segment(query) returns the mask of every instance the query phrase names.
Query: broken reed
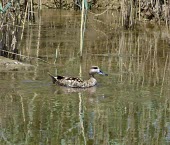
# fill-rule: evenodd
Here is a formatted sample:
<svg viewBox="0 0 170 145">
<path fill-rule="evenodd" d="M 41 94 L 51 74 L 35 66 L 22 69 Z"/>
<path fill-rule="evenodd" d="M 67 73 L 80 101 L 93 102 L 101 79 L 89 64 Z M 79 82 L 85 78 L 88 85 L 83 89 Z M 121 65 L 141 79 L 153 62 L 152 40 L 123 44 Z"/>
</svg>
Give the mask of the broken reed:
<svg viewBox="0 0 170 145">
<path fill-rule="evenodd" d="M 6 53 L 6 57 L 8 58 L 12 58 L 10 57 L 14 55 L 16 59 L 17 56 L 17 59 L 23 62 L 32 62 L 32 60 L 38 60 L 48 64 L 52 65 L 52 63 L 50 63 L 47 61 L 38 57 L 34 57 L 26 55 L 24 55 L 16 53 L 9 51 L 4 50 L 0 50 L 0 53 Z"/>
</svg>

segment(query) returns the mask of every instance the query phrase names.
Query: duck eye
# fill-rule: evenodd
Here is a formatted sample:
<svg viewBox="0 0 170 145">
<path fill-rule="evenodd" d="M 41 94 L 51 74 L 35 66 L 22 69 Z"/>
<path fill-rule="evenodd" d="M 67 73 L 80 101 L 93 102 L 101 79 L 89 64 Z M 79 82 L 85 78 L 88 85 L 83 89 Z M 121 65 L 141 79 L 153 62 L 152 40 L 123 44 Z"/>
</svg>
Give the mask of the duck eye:
<svg viewBox="0 0 170 145">
<path fill-rule="evenodd" d="M 94 69 L 98 69 L 98 67 L 91 67 Z"/>
</svg>

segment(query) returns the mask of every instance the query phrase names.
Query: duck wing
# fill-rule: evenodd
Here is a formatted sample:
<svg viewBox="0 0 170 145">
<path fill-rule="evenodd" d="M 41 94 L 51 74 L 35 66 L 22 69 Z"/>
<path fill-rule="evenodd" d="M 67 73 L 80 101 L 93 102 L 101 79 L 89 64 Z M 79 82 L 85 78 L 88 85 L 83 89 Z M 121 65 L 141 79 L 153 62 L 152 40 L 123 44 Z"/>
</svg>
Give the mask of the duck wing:
<svg viewBox="0 0 170 145">
<path fill-rule="evenodd" d="M 63 86 L 76 87 L 77 87 L 77 84 L 79 84 L 83 82 L 83 80 L 79 78 L 73 77 L 59 76 L 60 75 L 56 76 L 56 77 L 49 73 L 48 73 L 52 79 L 53 84 L 57 84 L 56 83 Z"/>
</svg>

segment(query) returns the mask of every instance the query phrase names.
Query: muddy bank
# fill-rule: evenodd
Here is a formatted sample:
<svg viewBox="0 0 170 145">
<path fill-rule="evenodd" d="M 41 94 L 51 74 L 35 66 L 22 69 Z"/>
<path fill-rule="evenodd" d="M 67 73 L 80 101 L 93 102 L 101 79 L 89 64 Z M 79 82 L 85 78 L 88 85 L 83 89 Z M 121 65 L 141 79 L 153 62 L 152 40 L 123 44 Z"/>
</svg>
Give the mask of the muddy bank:
<svg viewBox="0 0 170 145">
<path fill-rule="evenodd" d="M 23 63 L 16 60 L 11 60 L 11 59 L 0 56 L 0 72 L 5 71 L 15 71 L 26 70 L 30 70 L 34 69 L 34 66 L 29 64 Z"/>
</svg>

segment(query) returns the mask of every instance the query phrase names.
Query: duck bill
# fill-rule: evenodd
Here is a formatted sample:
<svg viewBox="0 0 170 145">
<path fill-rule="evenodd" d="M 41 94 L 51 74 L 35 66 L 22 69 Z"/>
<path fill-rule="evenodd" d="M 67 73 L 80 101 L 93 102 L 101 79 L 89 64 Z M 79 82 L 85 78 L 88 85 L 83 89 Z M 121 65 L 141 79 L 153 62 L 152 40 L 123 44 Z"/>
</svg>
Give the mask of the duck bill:
<svg viewBox="0 0 170 145">
<path fill-rule="evenodd" d="M 107 76 L 109 75 L 105 73 L 100 70 L 98 73 L 98 74 L 106 76 Z"/>
</svg>

